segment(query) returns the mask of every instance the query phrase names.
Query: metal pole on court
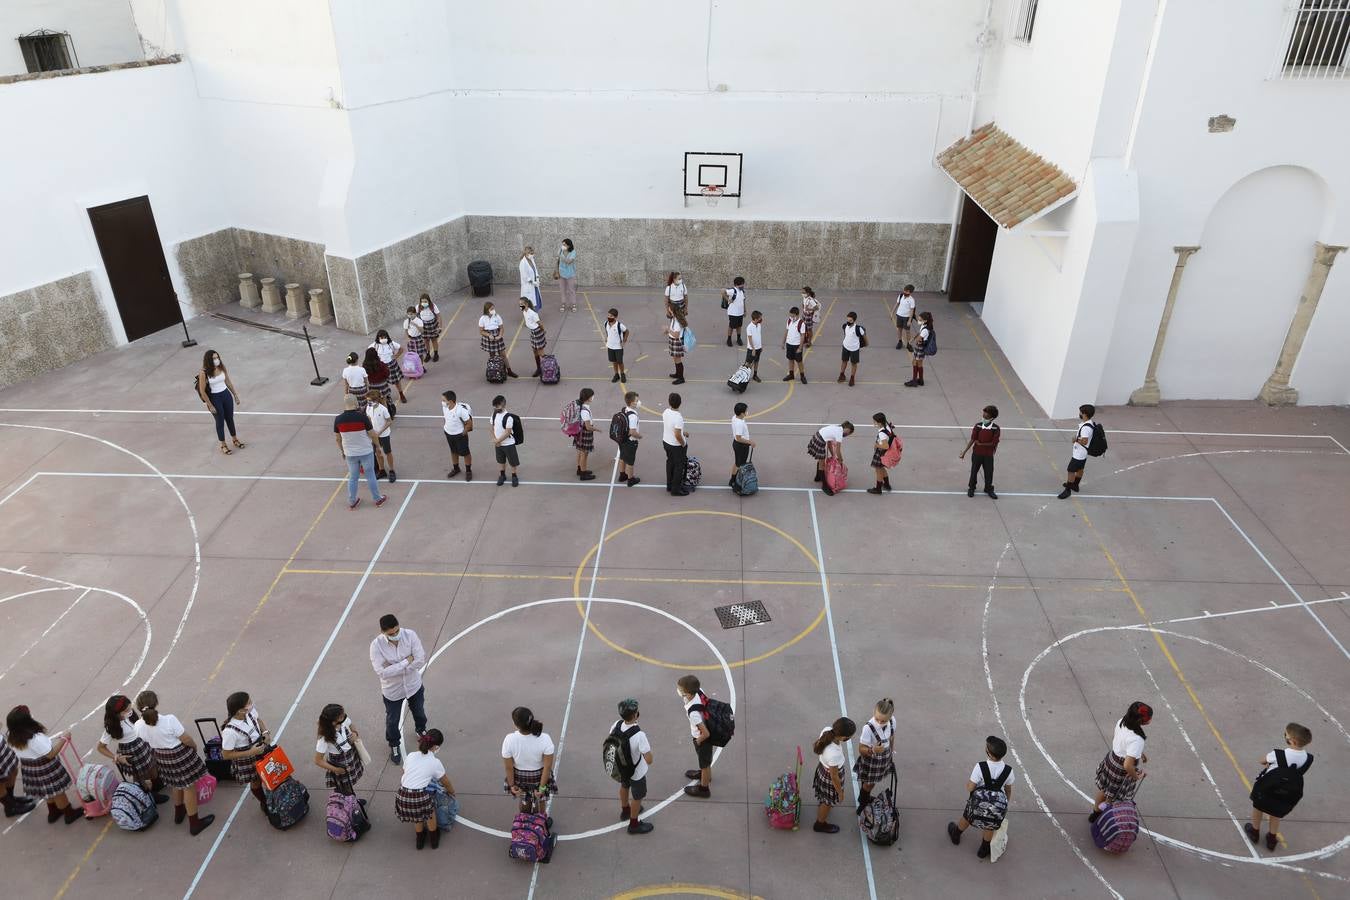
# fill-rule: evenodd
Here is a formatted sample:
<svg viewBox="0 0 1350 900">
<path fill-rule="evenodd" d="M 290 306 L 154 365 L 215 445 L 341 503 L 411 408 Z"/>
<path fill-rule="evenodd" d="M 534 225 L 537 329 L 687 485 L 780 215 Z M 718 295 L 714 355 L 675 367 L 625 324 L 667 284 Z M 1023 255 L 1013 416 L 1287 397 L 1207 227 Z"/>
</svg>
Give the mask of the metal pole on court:
<svg viewBox="0 0 1350 900">
<path fill-rule="evenodd" d="M 301 326 L 308 346 L 316 377 L 309 383 L 313 386 L 322 386 L 330 380 L 320 374 L 312 346 L 312 342 L 306 326 Z"/>
</svg>

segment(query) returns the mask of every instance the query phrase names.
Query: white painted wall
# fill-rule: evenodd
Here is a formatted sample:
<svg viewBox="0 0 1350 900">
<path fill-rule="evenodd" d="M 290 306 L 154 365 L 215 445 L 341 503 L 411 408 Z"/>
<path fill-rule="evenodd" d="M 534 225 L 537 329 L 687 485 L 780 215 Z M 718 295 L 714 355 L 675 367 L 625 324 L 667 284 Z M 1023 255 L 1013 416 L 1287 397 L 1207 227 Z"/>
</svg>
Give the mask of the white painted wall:
<svg viewBox="0 0 1350 900">
<path fill-rule="evenodd" d="M 4 0 L 0 5 L 0 75 L 22 74 L 28 71 L 16 36 L 42 29 L 58 32 L 69 32 L 79 66 L 92 66 L 133 61 L 143 59 L 142 48 L 127 0 Z"/>
</svg>

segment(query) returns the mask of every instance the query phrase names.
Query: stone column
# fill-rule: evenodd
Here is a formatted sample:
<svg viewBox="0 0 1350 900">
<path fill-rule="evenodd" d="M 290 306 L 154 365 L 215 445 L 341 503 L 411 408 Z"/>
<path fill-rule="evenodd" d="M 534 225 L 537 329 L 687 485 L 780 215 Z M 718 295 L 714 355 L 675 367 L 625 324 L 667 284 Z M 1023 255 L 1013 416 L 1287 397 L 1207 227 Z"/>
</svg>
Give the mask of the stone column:
<svg viewBox="0 0 1350 900">
<path fill-rule="evenodd" d="M 1129 406 L 1157 406 L 1160 401 L 1160 391 L 1156 375 L 1179 289 L 1184 268 L 1191 255 L 1199 250 L 1200 246 L 1173 246 L 1177 259 L 1148 366 L 1144 385 L 1134 391 L 1129 398 Z"/>
<path fill-rule="evenodd" d="M 265 277 L 261 279 L 262 311 L 269 313 L 280 312 L 285 308 L 275 278 Z"/>
<path fill-rule="evenodd" d="M 309 297 L 310 323 L 317 325 L 325 325 L 331 323 L 333 319 L 331 304 L 323 289 L 317 288 L 308 292 Z"/>
<path fill-rule="evenodd" d="M 301 289 L 301 285 L 297 283 L 288 283 L 285 285 L 286 291 L 285 299 L 286 305 L 286 318 L 294 320 L 309 315 L 304 294 Z"/>
<path fill-rule="evenodd" d="M 239 294 L 241 306 L 251 309 L 259 307 L 261 303 L 257 286 L 254 282 L 252 273 L 242 273 L 238 274 L 239 282 Z"/>
<path fill-rule="evenodd" d="M 1292 371 L 1300 352 L 1336 256 L 1346 250 L 1347 246 L 1336 246 L 1315 242 L 1314 260 L 1274 370 L 1261 389 L 1259 399 L 1272 406 L 1295 405 L 1299 394 L 1289 384 Z"/>
</svg>

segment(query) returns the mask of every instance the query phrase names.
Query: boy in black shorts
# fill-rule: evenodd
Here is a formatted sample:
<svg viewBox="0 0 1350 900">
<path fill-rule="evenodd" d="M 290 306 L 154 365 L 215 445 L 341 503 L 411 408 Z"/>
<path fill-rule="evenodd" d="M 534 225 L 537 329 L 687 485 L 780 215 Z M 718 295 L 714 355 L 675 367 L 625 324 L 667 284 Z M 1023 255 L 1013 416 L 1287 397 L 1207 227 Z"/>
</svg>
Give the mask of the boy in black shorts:
<svg viewBox="0 0 1350 900">
<path fill-rule="evenodd" d="M 723 305 L 727 312 L 728 322 L 726 345 L 732 347 L 732 338 L 734 333 L 737 345 L 743 345 L 741 334 L 746 304 L 745 279 L 737 275 L 733 280 L 733 287 L 724 290 L 724 296 Z"/>
<path fill-rule="evenodd" d="M 705 799 L 710 797 L 711 765 L 715 748 L 710 739 L 710 734 L 701 712 L 690 708 L 701 703 L 700 693 L 701 684 L 697 676 L 691 674 L 681 677 L 677 682 L 677 690 L 684 705 L 697 758 L 698 768 L 685 771 L 685 777 L 691 781 L 697 779 L 699 784 L 685 785 L 684 792 L 688 796 Z"/>
<path fill-rule="evenodd" d="M 750 322 L 745 328 L 746 350 L 745 364 L 752 369 L 752 380 L 756 382 L 762 381 L 758 374 L 758 367 L 763 347 L 762 336 L 763 318 L 761 312 L 756 310 L 751 313 Z"/>
<path fill-rule="evenodd" d="M 608 361 L 611 365 L 614 373 L 611 382 L 616 383 L 626 379 L 624 364 L 624 347 L 628 339 L 628 328 L 619 321 L 617 308 L 609 308 L 604 326 L 605 342 Z"/>
<path fill-rule="evenodd" d="M 627 417 L 628 431 L 628 439 L 619 443 L 619 453 L 618 480 L 631 487 L 641 482 L 635 473 L 635 460 L 640 438 L 639 395 L 636 391 L 629 391 L 624 396 L 625 407 L 621 412 Z"/>
<path fill-rule="evenodd" d="M 619 794 L 621 807 L 620 818 L 627 818 L 629 822 L 627 832 L 631 835 L 647 834 L 654 830 L 652 823 L 639 821 L 643 800 L 647 794 L 647 772 L 654 759 L 647 735 L 637 724 L 639 716 L 639 705 L 637 699 L 625 699 L 618 704 L 620 719 L 613 724 L 610 731 L 628 742 L 630 758 L 634 765 L 631 777 L 622 779 Z"/>
<path fill-rule="evenodd" d="M 1071 459 L 1067 467 L 1066 480 L 1063 484 L 1063 490 L 1057 495 L 1058 499 L 1067 499 L 1073 493 L 1078 491 L 1088 456 L 1087 448 L 1092 439 L 1095 428 L 1093 421 L 1095 414 L 1095 406 L 1091 404 L 1080 405 L 1080 422 L 1071 449 Z"/>
</svg>

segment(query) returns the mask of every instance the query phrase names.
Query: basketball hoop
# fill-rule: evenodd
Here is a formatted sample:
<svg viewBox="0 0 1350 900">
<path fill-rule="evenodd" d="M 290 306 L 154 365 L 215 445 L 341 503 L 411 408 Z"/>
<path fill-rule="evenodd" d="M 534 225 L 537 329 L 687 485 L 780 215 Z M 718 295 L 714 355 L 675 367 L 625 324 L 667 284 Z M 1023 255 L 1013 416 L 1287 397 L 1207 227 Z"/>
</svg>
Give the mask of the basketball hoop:
<svg viewBox="0 0 1350 900">
<path fill-rule="evenodd" d="M 706 185 L 701 188 L 701 192 L 708 207 L 716 207 L 723 193 L 723 189 L 719 186 L 715 185 Z"/>
</svg>

